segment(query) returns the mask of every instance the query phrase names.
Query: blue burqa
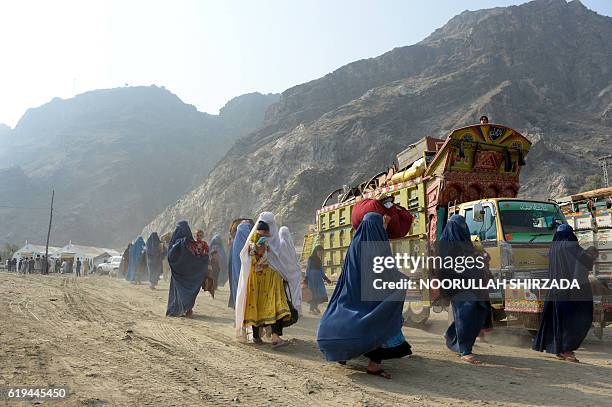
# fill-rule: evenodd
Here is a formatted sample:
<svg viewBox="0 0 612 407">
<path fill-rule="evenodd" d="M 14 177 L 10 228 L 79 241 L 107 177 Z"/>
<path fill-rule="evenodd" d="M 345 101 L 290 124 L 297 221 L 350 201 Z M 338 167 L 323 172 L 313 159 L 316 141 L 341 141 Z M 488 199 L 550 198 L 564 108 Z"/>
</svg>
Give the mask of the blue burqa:
<svg viewBox="0 0 612 407">
<path fill-rule="evenodd" d="M 219 234 L 215 234 L 212 238 L 210 243 L 209 250 L 210 253 L 217 252 L 219 260 L 219 274 L 217 277 L 217 286 L 224 286 L 228 279 L 228 260 L 221 236 Z"/>
<path fill-rule="evenodd" d="M 364 297 L 371 295 L 370 289 L 374 280 L 379 278 L 385 281 L 399 281 L 403 276 L 396 268 L 386 269 L 378 275 L 372 272 L 373 256 L 392 256 L 387 233 L 384 228 L 382 215 L 372 212 L 365 215 L 354 236 L 348 249 L 340 276 L 327 308 L 320 321 L 317 334 L 317 345 L 328 361 L 346 361 L 378 348 L 401 331 L 403 323 L 402 313 L 405 290 L 388 290 L 378 292 L 379 300 L 364 301 Z"/>
<path fill-rule="evenodd" d="M 157 232 L 153 232 L 147 240 L 146 245 L 146 262 L 148 273 L 150 283 L 152 287 L 156 286 L 162 273 L 162 258 L 161 241 L 159 237 Z"/>
<path fill-rule="evenodd" d="M 321 259 L 318 256 L 316 252 L 320 246 L 318 246 L 309 258 L 307 262 L 306 274 L 305 278 L 307 283 L 307 287 L 311 290 L 312 296 L 311 304 L 319 304 L 328 301 L 328 297 L 326 288 L 324 284 L 324 273 Z"/>
<path fill-rule="evenodd" d="M 192 233 L 188 224 L 186 221 L 181 221 L 177 225 L 169 244 L 168 255 L 168 261 L 171 271 L 171 278 L 166 316 L 182 316 L 194 307 L 196 298 L 201 288 L 207 273 L 209 259 L 208 255 L 200 256 L 196 256 L 188 247 L 188 242 L 193 241 Z"/>
<path fill-rule="evenodd" d="M 534 340 L 533 346 L 534 350 L 557 354 L 574 351 L 580 347 L 592 324 L 593 316 L 593 299 L 588 276 L 593 264 L 593 259 L 579 244 L 571 226 L 563 224 L 558 227 L 553 239 L 549 255 L 549 278 L 553 280 L 566 279 L 571 280 L 576 279 L 581 289 L 554 289 L 550 290 L 544 305 L 538 332 Z"/>
<path fill-rule="evenodd" d="M 249 223 L 243 223 L 238 225 L 234 239 L 230 250 L 229 263 L 229 274 L 230 290 L 229 307 L 235 308 L 235 301 L 241 267 L 240 252 L 244 248 L 247 239 L 252 227 Z"/>
<path fill-rule="evenodd" d="M 463 356 L 471 354 L 474 343 L 481 330 L 486 325 L 490 304 L 482 299 L 483 293 L 466 290 L 467 291 L 447 291 L 446 295 L 450 296 L 454 320 L 448 328 L 445 334 L 446 343 L 447 347 Z M 444 257 L 475 256 L 476 252 L 471 241 L 469 230 L 464 217 L 459 215 L 453 215 L 449 220 L 440 238 L 440 256 Z M 451 269 L 445 271 L 441 277 L 464 279 L 481 277 L 482 271 L 474 268 L 458 273 Z"/>
<path fill-rule="evenodd" d="M 128 264 L 128 271 L 126 276 L 126 280 L 130 282 L 140 280 L 139 269 L 144 261 L 144 250 L 145 242 L 142 236 L 139 236 L 134 242 L 130 248 Z"/>
</svg>

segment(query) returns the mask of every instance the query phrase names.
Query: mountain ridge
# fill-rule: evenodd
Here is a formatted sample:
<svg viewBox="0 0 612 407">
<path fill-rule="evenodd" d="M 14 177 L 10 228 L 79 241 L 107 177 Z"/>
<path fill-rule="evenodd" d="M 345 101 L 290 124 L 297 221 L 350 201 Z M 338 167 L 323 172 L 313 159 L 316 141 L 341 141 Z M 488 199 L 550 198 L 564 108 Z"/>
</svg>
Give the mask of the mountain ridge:
<svg viewBox="0 0 612 407">
<path fill-rule="evenodd" d="M 62 243 L 71 240 L 86 244 L 120 247 L 132 238 L 158 212 L 203 180 L 218 158 L 223 155 L 236 139 L 258 127 L 269 104 L 274 103 L 278 96 L 255 93 L 234 98 L 224 108 L 225 116 L 199 112 L 194 106 L 183 103 L 178 96 L 161 86 L 115 88 L 90 91 L 68 99 L 57 98 L 36 108 L 28 109 L 15 127 L 2 135 L 5 142 L 0 148 L 0 162 L 4 168 L 20 169 L 0 172 L 0 182 L 6 186 L 4 197 L 10 197 L 14 207 L 47 207 L 53 187 L 56 191 L 57 214 L 52 233 L 53 242 Z M 46 237 L 47 211 L 34 212 L 13 208 L 0 210 L 0 242 L 40 241 Z M 21 184 L 10 177 L 21 177 Z"/>
<path fill-rule="evenodd" d="M 592 140 L 610 140 L 612 123 L 610 115 L 611 47 L 606 38 L 612 38 L 612 19 L 593 12 L 578 3 L 567 3 L 557 0 L 538 0 L 518 6 L 463 12 L 417 44 L 396 48 L 378 57 L 350 63 L 321 78 L 287 89 L 277 104 L 271 106 L 260 129 L 241 138 L 218 163 L 204 183 L 167 208 L 143 230 L 145 234 L 152 230 L 169 231 L 179 219 L 185 218 L 211 232 L 226 232 L 227 224 L 232 218 L 257 215 L 262 210 L 273 210 L 299 237 L 313 220 L 315 211 L 327 194 L 343 184 L 354 184 L 386 167 L 397 152 L 424 135 L 445 136 L 454 128 L 474 123 L 483 114 L 534 137 L 533 151 L 528 158 L 541 161 L 522 175 L 524 187 L 521 193 L 536 197 L 557 196 L 578 187 L 581 177 L 598 170 Z M 576 171 L 556 167 L 559 152 L 550 146 L 557 147 L 580 162 L 575 163 Z M 535 179 L 542 176 L 550 181 L 545 189 Z M 585 155 L 576 155 L 575 146 Z"/>
</svg>

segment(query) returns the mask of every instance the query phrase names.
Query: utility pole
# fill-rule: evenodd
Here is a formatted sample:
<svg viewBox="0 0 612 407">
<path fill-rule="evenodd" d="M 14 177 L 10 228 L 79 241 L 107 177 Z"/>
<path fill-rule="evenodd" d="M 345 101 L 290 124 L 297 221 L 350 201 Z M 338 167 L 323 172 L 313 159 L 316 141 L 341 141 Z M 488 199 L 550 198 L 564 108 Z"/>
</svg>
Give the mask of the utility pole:
<svg viewBox="0 0 612 407">
<path fill-rule="evenodd" d="M 46 242 L 45 255 L 45 267 L 44 265 L 45 274 L 48 274 L 49 270 L 49 265 L 48 252 L 50 235 L 52 223 L 53 212 L 54 194 L 54 189 L 52 192 L 52 196 L 50 210 L 50 216 L 48 230 Z"/>
<path fill-rule="evenodd" d="M 609 187 L 608 166 L 608 160 L 612 159 L 612 155 L 608 155 L 599 158 L 599 162 L 603 172 L 603 182 L 605 187 Z"/>
</svg>

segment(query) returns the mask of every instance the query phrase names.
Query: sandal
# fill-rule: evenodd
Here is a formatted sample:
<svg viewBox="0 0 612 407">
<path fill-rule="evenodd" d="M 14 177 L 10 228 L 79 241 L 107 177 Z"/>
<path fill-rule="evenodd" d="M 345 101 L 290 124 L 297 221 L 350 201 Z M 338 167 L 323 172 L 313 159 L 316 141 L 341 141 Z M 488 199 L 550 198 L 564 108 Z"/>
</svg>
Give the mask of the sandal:
<svg viewBox="0 0 612 407">
<path fill-rule="evenodd" d="M 274 349 L 279 348 L 283 346 L 287 345 L 287 341 L 281 339 L 277 342 L 272 342 L 272 348 Z"/>
<path fill-rule="evenodd" d="M 368 369 L 366 369 L 366 373 L 370 375 L 378 376 L 387 379 L 391 379 L 391 375 L 382 369 L 376 370 L 377 371 L 372 371 Z"/>
<path fill-rule="evenodd" d="M 564 353 L 558 354 L 556 356 L 558 359 L 567 361 L 575 363 L 580 363 L 580 362 L 575 356 L 574 352 L 568 352 Z"/>
<path fill-rule="evenodd" d="M 468 363 L 476 365 L 482 364 L 482 362 L 476 359 L 476 358 L 473 354 L 469 354 L 467 355 L 461 356 L 460 359 L 465 362 Z"/>
<path fill-rule="evenodd" d="M 343 366 L 344 366 L 348 363 L 345 361 L 338 361 L 339 364 Z"/>
<path fill-rule="evenodd" d="M 580 361 L 573 355 L 566 357 L 565 360 L 571 362 L 576 363 L 580 363 Z"/>
</svg>

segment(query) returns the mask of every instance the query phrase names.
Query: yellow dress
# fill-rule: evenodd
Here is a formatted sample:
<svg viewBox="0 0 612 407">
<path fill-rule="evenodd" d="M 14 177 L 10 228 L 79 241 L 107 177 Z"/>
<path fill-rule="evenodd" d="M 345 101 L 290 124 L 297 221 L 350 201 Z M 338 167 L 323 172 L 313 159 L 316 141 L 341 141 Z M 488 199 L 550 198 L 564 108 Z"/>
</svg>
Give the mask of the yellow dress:
<svg viewBox="0 0 612 407">
<path fill-rule="evenodd" d="M 291 314 L 288 304 L 282 277 L 270 267 L 267 265 L 262 266 L 257 264 L 256 256 L 251 256 L 251 263 L 250 272 L 247 284 L 246 301 L 245 307 L 244 326 L 261 326 L 274 324 L 276 321 L 290 318 Z M 258 233 L 254 233 L 254 239 L 255 241 Z"/>
</svg>

